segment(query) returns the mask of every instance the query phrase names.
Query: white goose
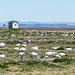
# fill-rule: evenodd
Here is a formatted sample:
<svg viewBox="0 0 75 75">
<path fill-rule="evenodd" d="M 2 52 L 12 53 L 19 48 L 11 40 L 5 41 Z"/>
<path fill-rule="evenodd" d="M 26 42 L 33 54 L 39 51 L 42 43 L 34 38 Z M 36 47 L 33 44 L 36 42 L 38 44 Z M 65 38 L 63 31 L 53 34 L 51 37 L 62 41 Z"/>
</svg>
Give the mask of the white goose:
<svg viewBox="0 0 75 75">
<path fill-rule="evenodd" d="M 38 56 L 38 53 L 34 52 L 33 51 L 30 55 L 31 57 Z"/>
<path fill-rule="evenodd" d="M 64 53 L 59 53 L 60 56 L 63 57 L 61 56 L 66 56 L 66 54 Z"/>
<path fill-rule="evenodd" d="M 38 50 L 38 46 L 33 46 L 35 47 L 31 47 L 31 49 L 36 50 Z"/>
<path fill-rule="evenodd" d="M 0 47 L 4 47 L 5 45 L 5 43 L 0 43 Z"/>
<path fill-rule="evenodd" d="M 3 53 L 1 56 L 0 54 L 0 58 L 4 58 L 5 56 Z"/>
<path fill-rule="evenodd" d="M 71 48 L 66 48 L 66 50 L 70 50 L 69 51 L 73 49 Z"/>
<path fill-rule="evenodd" d="M 58 53 L 54 52 L 46 52 L 45 55 L 48 56 L 54 55 Z"/>
<path fill-rule="evenodd" d="M 60 58 L 64 56 L 66 56 L 66 54 L 64 53 L 60 53 L 56 55 L 55 56 Z"/>
<path fill-rule="evenodd" d="M 25 48 L 24 47 L 20 48 L 20 51 L 24 51 L 28 49 Z"/>
<path fill-rule="evenodd" d="M 25 44 L 20 45 L 26 47 L 28 45 Z"/>
<path fill-rule="evenodd" d="M 52 47 L 53 50 L 55 50 L 59 48 L 60 47 Z"/>
<path fill-rule="evenodd" d="M 14 50 L 19 50 L 19 47 L 15 47 Z"/>
<path fill-rule="evenodd" d="M 15 46 L 20 46 L 20 44 L 16 44 Z"/>
<path fill-rule="evenodd" d="M 22 56 L 26 54 L 23 52 L 19 52 L 17 56 Z"/>
</svg>

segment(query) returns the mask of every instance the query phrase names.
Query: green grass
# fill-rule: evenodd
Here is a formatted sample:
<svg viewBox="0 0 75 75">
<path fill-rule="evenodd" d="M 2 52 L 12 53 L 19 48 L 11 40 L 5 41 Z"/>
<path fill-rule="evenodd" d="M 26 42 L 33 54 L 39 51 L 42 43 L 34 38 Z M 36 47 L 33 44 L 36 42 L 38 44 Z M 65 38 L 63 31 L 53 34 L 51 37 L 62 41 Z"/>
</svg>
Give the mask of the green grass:
<svg viewBox="0 0 75 75">
<path fill-rule="evenodd" d="M 22 43 L 22 42 L 15 40 L 13 41 L 6 41 L 6 44 L 13 44 Z"/>
<path fill-rule="evenodd" d="M 1 49 L 0 51 L 5 51 L 9 53 L 14 53 L 14 51 L 13 50 L 5 49 Z"/>
<path fill-rule="evenodd" d="M 0 68 L 4 69 L 10 67 L 7 65 L 21 65 L 19 64 L 21 63 L 17 62 L 11 60 L 10 62 L 5 62 L 1 64 L 0 63 Z"/>
<path fill-rule="evenodd" d="M 1 56 L 3 54 L 1 53 L 0 53 Z"/>
<path fill-rule="evenodd" d="M 55 63 L 62 63 L 68 65 L 74 63 L 75 63 L 75 60 L 71 58 L 60 58 L 62 59 L 57 58 L 52 61 Z"/>
<path fill-rule="evenodd" d="M 3 69 L 8 68 L 8 65 L 6 64 L 0 64 L 0 68 Z"/>
<path fill-rule="evenodd" d="M 57 67 L 63 67 L 58 65 L 53 64 L 49 64 L 47 61 L 43 61 L 42 64 L 43 65 L 46 67 L 56 68 Z"/>
<path fill-rule="evenodd" d="M 71 68 L 71 65 L 74 69 L 75 57 L 75 50 L 70 51 L 66 51 L 65 49 L 66 47 L 70 47 L 74 49 L 75 49 L 75 36 L 72 36 L 73 40 L 74 41 L 69 41 L 71 40 L 71 36 L 69 36 L 67 37 L 62 35 L 63 33 L 64 32 L 58 33 L 60 32 L 54 32 L 55 35 L 52 35 L 52 32 L 44 32 L 38 31 L 39 33 L 38 35 L 36 31 L 32 31 L 34 32 L 23 30 L 25 31 L 18 29 L 19 30 L 15 29 L 8 29 L 6 30 L 2 30 L 4 31 L 0 32 L 1 36 L 0 34 L 0 42 L 5 42 L 6 44 L 7 45 L 3 48 L 0 48 L 0 52 L 1 50 L 0 54 L 5 54 L 6 58 L 0 58 L 0 70 L 4 71 L 2 70 L 4 70 L 8 72 L 27 72 L 31 73 L 30 72 L 35 70 L 36 71 L 40 71 L 38 72 L 43 71 L 43 72 L 46 71 L 48 69 L 53 72 L 53 71 L 57 71 L 63 69 L 67 68 L 69 65 Z M 50 56 L 49 58 L 44 58 L 42 55 L 51 50 L 53 46 L 57 46 L 61 47 L 56 50 L 52 50 L 55 52 L 59 53 L 64 52 L 66 54 L 68 55 L 59 59 L 54 56 Z M 27 42 L 26 44 L 28 45 L 25 47 L 27 50 L 28 51 L 23 51 L 27 54 L 23 57 L 17 57 L 17 54 L 22 51 L 16 51 L 12 49 L 16 46 L 14 45 L 19 43 L 22 44 L 22 43 L 23 42 Z M 30 53 L 34 51 L 36 52 L 41 56 L 42 60 L 34 60 L 34 58 L 30 58 Z M 32 45 L 33 46 L 38 46 L 39 48 L 39 50 L 35 51 L 36 50 L 31 50 Z M 14 36 L 16 37 L 11 37 L 12 34 L 16 35 Z M 31 40 L 31 43 L 29 43 L 28 40 Z M 15 67 L 15 68 L 13 71 L 12 68 Z M 20 42 L 19 40 L 23 41 L 22 42 Z M 21 48 L 21 47 L 22 46 L 18 47 Z M 38 74 L 41 75 L 41 73 Z M 42 36 L 40 35 L 43 34 Z M 46 35 L 47 33 L 47 37 Z M 46 60 L 47 59 L 49 60 Z"/>
<path fill-rule="evenodd" d="M 22 68 L 24 69 L 20 70 L 20 72 L 24 72 L 23 71 L 27 72 L 31 72 L 32 70 L 30 68 L 26 69 L 27 68 Z"/>
<path fill-rule="evenodd" d="M 46 61 L 40 62 L 42 61 L 29 61 L 28 60 L 27 65 L 32 67 L 37 66 L 41 66 L 54 68 L 59 67 L 63 67 L 61 66 L 52 64 L 48 64 L 50 63 Z"/>
<path fill-rule="evenodd" d="M 20 31 L 22 29 L 20 28 L 9 28 L 8 31 Z"/>
</svg>

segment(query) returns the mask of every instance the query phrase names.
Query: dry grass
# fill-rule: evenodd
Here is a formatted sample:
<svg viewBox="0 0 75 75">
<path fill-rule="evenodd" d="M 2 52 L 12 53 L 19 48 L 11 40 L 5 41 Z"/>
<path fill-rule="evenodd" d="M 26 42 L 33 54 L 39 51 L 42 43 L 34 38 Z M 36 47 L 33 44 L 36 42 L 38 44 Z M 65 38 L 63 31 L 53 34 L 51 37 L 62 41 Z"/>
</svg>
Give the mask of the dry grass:
<svg viewBox="0 0 75 75">
<path fill-rule="evenodd" d="M 31 52 L 36 52 L 41 56 L 45 54 L 45 53 L 50 51 L 51 49 L 52 51 L 52 47 L 59 46 L 60 46 L 65 49 L 63 50 L 53 50 L 53 51 L 58 53 L 63 52 L 68 55 L 63 58 L 67 58 L 75 60 L 75 35 L 74 28 L 68 28 L 66 31 L 66 28 L 59 28 L 61 29 L 57 28 L 52 28 L 54 29 L 52 33 L 52 29 L 51 27 L 49 31 L 49 28 L 43 29 L 45 28 L 23 28 L 18 30 L 18 31 L 6 29 L 1 28 L 0 33 L 0 42 L 5 42 L 6 44 L 7 45 L 3 48 L 0 48 L 0 53 L 2 53 L 6 55 L 6 57 L 4 58 L 0 58 L 0 65 L 3 65 L 1 66 L 0 67 L 0 75 L 74 75 L 75 73 L 75 61 L 70 63 L 71 64 L 66 64 L 62 62 L 54 63 L 53 60 L 57 58 L 53 56 L 51 56 L 47 58 L 42 58 L 40 62 L 37 67 L 37 64 L 27 65 L 27 61 L 32 60 L 34 59 L 29 57 Z M 17 54 L 21 51 L 16 51 L 14 50 L 15 44 L 24 42 L 25 40 L 27 43 L 27 46 L 25 48 L 28 50 L 24 52 L 27 54 L 23 57 L 17 57 Z M 38 46 L 39 48 L 39 50 L 38 51 L 34 50 L 31 50 L 32 45 L 33 46 Z M 70 51 L 66 51 L 65 48 L 69 46 L 74 50 Z M 48 64 L 44 63 L 46 64 L 41 64 L 41 62 L 42 62 L 44 61 L 48 62 Z M 11 37 L 12 34 L 16 35 L 14 36 L 16 37 Z M 31 40 L 31 43 L 29 43 L 26 41 Z M 64 36 L 63 34 L 68 34 L 68 36 Z M 70 35 L 74 34 L 73 35 L 73 36 Z M 71 33 L 70 31 L 71 29 Z M 64 31 L 66 32 L 63 32 Z M 44 35 L 41 35 L 42 34 Z M 20 40 L 22 41 L 19 41 Z"/>
</svg>

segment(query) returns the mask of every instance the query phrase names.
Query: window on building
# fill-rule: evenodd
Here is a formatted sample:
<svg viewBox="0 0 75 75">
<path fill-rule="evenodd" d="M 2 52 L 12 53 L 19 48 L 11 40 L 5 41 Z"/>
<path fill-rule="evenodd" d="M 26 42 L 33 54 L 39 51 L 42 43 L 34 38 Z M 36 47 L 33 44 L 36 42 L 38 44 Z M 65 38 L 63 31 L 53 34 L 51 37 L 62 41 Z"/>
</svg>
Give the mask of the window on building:
<svg viewBox="0 0 75 75">
<path fill-rule="evenodd" d="M 14 25 L 17 26 L 17 24 Z"/>
</svg>

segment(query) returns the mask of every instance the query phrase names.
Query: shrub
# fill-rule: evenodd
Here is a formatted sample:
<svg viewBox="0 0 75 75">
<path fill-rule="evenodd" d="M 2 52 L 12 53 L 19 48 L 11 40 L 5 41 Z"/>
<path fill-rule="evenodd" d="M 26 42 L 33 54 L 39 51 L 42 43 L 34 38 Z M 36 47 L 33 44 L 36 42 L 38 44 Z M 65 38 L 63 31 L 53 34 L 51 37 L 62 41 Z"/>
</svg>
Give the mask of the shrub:
<svg viewBox="0 0 75 75">
<path fill-rule="evenodd" d="M 1 51 L 7 51 L 9 53 L 14 53 L 14 51 L 13 50 L 5 49 L 1 49 Z"/>
<path fill-rule="evenodd" d="M 3 54 L 1 53 L 0 53 L 1 56 Z"/>
<path fill-rule="evenodd" d="M 54 68 L 57 67 L 61 67 L 62 69 L 62 66 L 51 64 L 50 64 L 46 61 L 29 61 L 28 60 L 27 65 L 34 67 L 32 66 L 36 66 L 40 65 L 38 66 L 50 67 Z"/>
<path fill-rule="evenodd" d="M 32 66 L 39 64 L 41 62 L 39 61 L 29 61 L 28 60 L 27 65 L 34 65 Z"/>
<path fill-rule="evenodd" d="M 55 58 L 53 62 L 58 63 L 62 63 L 62 62 L 68 65 L 75 62 L 73 59 L 69 58 L 60 58 L 62 59 L 57 58 L 56 60 Z"/>
<path fill-rule="evenodd" d="M 13 50 L 9 50 L 8 53 L 14 53 L 14 51 Z"/>
<path fill-rule="evenodd" d="M 9 67 L 8 66 L 7 64 L 6 64 L 0 64 L 0 68 L 4 69 Z"/>
<path fill-rule="evenodd" d="M 57 50 L 64 50 L 64 48 L 60 47 L 60 48 L 55 49 Z"/>
<path fill-rule="evenodd" d="M 8 51 L 8 49 L 1 49 L 0 51 Z"/>
<path fill-rule="evenodd" d="M 16 65 L 20 65 L 20 63 L 19 62 L 11 61 L 5 64 L 7 64 L 7 65 L 11 64 Z"/>
<path fill-rule="evenodd" d="M 47 67 L 51 66 L 50 65 L 48 62 L 44 61 L 43 60 L 42 65 L 43 65 Z"/>
<path fill-rule="evenodd" d="M 13 28 L 9 29 L 9 31 L 18 31 L 22 29 L 19 28 Z"/>
<path fill-rule="evenodd" d="M 0 68 L 5 69 L 6 67 L 7 69 L 9 64 L 12 65 L 10 64 L 15 65 L 20 65 L 19 62 L 11 61 L 9 62 L 5 62 L 2 64 L 0 64 Z"/>
<path fill-rule="evenodd" d="M 21 71 L 21 72 L 26 71 L 27 72 L 31 72 L 31 69 L 27 69 L 23 68 Z"/>
<path fill-rule="evenodd" d="M 51 68 L 57 67 L 61 67 L 61 66 L 53 64 L 49 64 L 47 61 L 43 61 L 42 64 L 43 65 L 47 67 L 53 67 Z"/>
<path fill-rule="evenodd" d="M 7 41 L 6 44 L 11 44 L 22 43 L 22 42 L 14 40 L 15 41 Z"/>
</svg>

